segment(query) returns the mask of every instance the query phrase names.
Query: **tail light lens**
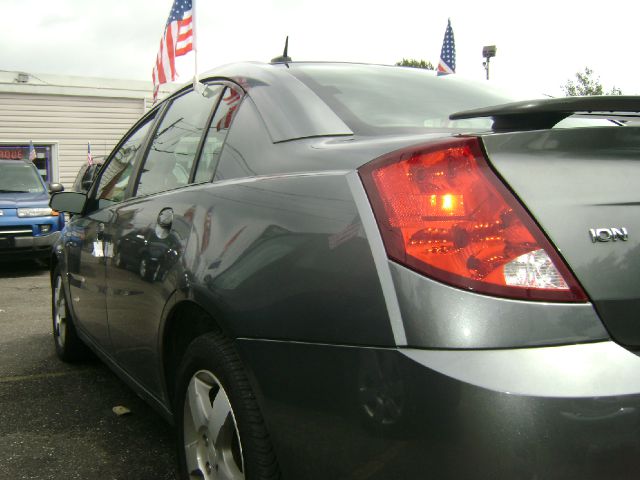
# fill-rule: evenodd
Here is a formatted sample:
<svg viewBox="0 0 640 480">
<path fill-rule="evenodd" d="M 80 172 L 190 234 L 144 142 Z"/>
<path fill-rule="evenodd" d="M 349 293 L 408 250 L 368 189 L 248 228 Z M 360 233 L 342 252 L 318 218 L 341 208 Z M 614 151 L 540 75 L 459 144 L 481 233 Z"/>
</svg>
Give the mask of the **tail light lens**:
<svg viewBox="0 0 640 480">
<path fill-rule="evenodd" d="M 587 297 L 567 266 L 530 216 L 487 164 L 477 138 L 460 138 L 391 153 L 375 160 L 360 169 L 360 175 L 372 205 L 388 255 L 392 259 L 420 273 L 454 286 L 488 294 L 518 299 L 575 302 L 587 302 Z"/>
</svg>

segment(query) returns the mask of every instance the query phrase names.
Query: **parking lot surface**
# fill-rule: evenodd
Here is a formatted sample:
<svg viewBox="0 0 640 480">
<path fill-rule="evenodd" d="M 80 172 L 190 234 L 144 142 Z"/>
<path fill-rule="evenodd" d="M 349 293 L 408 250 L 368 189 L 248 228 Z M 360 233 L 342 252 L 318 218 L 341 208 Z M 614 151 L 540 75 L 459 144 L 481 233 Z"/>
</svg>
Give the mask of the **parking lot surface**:
<svg viewBox="0 0 640 480">
<path fill-rule="evenodd" d="M 49 274 L 46 267 L 32 262 L 8 263 L 0 263 L 0 427 L 0 480 L 35 479 L 65 479 L 164 480 L 177 478 L 173 429 L 97 359 L 71 365 L 59 361 L 55 355 L 51 331 Z M 131 414 L 117 416 L 112 409 L 117 406 L 125 406 Z"/>
</svg>

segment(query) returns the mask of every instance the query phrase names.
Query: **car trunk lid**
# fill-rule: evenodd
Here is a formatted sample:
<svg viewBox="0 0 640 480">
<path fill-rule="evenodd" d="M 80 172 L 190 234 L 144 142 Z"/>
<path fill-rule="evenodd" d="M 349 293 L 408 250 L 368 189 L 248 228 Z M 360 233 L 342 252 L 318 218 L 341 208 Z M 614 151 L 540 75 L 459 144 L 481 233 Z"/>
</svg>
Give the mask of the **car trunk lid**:
<svg viewBox="0 0 640 480">
<path fill-rule="evenodd" d="M 520 199 L 564 258 L 588 294 L 613 338 L 625 345 L 640 346 L 640 193 L 640 128 L 626 127 L 594 127 L 559 129 L 489 134 L 482 137 L 489 161 Z"/>
</svg>

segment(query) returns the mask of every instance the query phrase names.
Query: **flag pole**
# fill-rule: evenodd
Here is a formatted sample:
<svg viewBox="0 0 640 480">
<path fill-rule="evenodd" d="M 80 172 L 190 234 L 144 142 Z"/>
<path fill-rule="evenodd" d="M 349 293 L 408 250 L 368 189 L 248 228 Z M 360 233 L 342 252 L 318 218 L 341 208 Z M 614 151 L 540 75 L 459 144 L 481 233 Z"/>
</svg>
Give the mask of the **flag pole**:
<svg viewBox="0 0 640 480">
<path fill-rule="evenodd" d="M 193 82 L 194 90 L 198 89 L 197 88 L 198 80 L 198 73 L 197 50 L 197 32 L 196 27 L 197 23 L 196 10 L 196 0 L 192 0 L 192 20 L 193 40 L 194 62 L 194 77 Z"/>
</svg>

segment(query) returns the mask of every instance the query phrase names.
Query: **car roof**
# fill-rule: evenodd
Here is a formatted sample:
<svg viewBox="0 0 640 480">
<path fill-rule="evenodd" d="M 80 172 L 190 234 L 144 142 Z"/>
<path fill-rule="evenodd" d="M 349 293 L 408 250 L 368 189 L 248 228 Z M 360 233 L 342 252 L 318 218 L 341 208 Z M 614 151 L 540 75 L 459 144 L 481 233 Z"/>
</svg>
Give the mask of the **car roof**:
<svg viewBox="0 0 640 480">
<path fill-rule="evenodd" d="M 5 164 L 15 164 L 20 163 L 26 165 L 30 165 L 34 168 L 37 168 L 30 162 L 26 162 L 22 160 L 16 160 L 0 159 L 0 165 Z"/>
</svg>

